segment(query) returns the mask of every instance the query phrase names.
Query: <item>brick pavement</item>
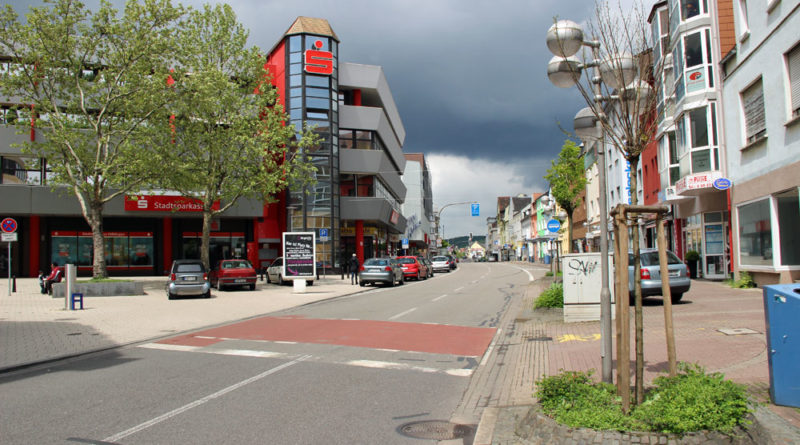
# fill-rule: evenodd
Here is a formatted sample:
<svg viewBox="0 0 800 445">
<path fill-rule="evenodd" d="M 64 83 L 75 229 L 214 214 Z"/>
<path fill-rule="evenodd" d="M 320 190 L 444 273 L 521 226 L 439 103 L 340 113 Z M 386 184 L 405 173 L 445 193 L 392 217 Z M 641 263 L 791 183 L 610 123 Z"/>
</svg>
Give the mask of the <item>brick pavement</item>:
<svg viewBox="0 0 800 445">
<path fill-rule="evenodd" d="M 511 334 L 498 343 L 496 353 L 505 365 L 505 385 L 497 396 L 487 399 L 475 440 L 475 445 L 517 443 L 519 438 L 513 434 L 519 420 L 527 414 L 525 406 L 535 402 L 533 382 L 544 375 L 552 375 L 564 370 L 586 371 L 595 368 L 598 380 L 601 367 L 600 322 L 564 323 L 559 310 L 531 311 L 532 303 L 542 290 L 548 286 L 552 278 L 542 278 L 531 284 L 512 326 L 505 327 Z M 729 379 L 747 385 L 756 401 L 768 402 L 769 382 L 762 289 L 732 289 L 723 283 L 695 280 L 681 303 L 673 306 L 677 361 L 700 364 L 710 372 L 721 372 Z M 644 327 L 645 385 L 650 384 L 654 378 L 667 370 L 667 360 L 662 300 L 656 297 L 644 301 Z M 791 434 L 798 434 L 800 423 L 800 410 L 767 404 L 768 409 L 796 428 L 788 427 Z M 719 330 L 727 328 L 743 328 L 754 332 L 746 334 L 728 335 Z M 632 385 L 634 352 L 633 317 L 631 312 L 631 365 Z"/>
<path fill-rule="evenodd" d="M 167 300 L 164 289 L 166 277 L 141 277 L 135 279 L 144 281 L 146 296 L 84 297 L 84 310 L 65 310 L 64 299 L 40 294 L 37 278 L 16 279 L 17 291 L 8 296 L 7 280 L 0 281 L 0 372 L 28 365 L 154 339 L 177 333 L 264 314 L 320 300 L 363 291 L 361 287 L 351 285 L 348 280 L 340 280 L 338 276 L 328 276 L 318 281 L 303 294 L 294 294 L 292 286 L 280 286 L 259 282 L 256 291 L 212 291 L 212 299 L 191 299 Z"/>
</svg>

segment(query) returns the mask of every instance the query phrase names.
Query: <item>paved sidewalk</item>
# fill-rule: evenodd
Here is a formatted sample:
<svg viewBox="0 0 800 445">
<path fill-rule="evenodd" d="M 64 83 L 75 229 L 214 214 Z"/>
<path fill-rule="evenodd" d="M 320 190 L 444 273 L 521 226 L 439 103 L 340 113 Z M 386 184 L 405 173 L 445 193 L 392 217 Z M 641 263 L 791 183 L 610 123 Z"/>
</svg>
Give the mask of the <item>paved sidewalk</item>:
<svg viewBox="0 0 800 445">
<path fill-rule="evenodd" d="M 256 291 L 241 290 L 223 291 L 212 290 L 212 299 L 192 298 L 168 300 L 164 290 L 167 277 L 137 277 L 132 279 L 144 281 L 146 296 L 84 297 L 84 310 L 65 310 L 65 300 L 41 294 L 37 278 L 16 279 L 17 291 L 8 296 L 8 279 L 0 280 L 0 373 L 29 365 L 154 339 L 182 332 L 269 313 L 317 301 L 364 291 L 360 286 L 355 286 L 335 275 L 322 278 L 302 294 L 294 294 L 292 286 L 280 286 L 259 281 Z"/>
<path fill-rule="evenodd" d="M 564 323 L 560 310 L 531 310 L 533 301 L 553 278 L 543 278 L 531 284 L 517 316 L 496 349 L 503 357 L 506 386 L 486 403 L 474 445 L 520 443 L 514 433 L 518 420 L 528 412 L 525 406 L 534 403 L 534 381 L 545 375 L 553 375 L 562 370 L 584 371 L 595 368 L 598 380 L 601 368 L 600 322 Z M 698 363 L 711 372 L 721 372 L 729 379 L 748 386 L 754 399 L 768 403 L 769 380 L 762 289 L 733 289 L 722 283 L 694 280 L 691 289 L 673 309 L 677 355 L 679 362 Z M 668 369 L 662 302 L 660 298 L 651 298 L 644 301 L 644 326 L 645 386 Z M 799 430 L 783 424 L 781 418 L 795 427 L 800 427 L 800 410 L 767 404 L 768 409 L 779 416 L 777 428 L 788 427 L 788 433 L 796 438 Z M 633 321 L 631 317 L 632 366 L 634 358 Z M 721 331 L 735 328 L 737 333 Z"/>
</svg>

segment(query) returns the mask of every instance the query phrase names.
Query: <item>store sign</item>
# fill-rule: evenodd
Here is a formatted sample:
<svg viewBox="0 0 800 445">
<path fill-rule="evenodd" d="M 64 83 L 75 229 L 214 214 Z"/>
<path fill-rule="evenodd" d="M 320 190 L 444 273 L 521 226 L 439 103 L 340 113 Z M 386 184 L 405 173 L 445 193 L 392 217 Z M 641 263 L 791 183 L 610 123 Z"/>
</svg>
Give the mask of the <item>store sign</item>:
<svg viewBox="0 0 800 445">
<path fill-rule="evenodd" d="M 704 73 L 704 68 L 700 68 L 692 71 L 687 71 L 686 92 L 689 93 L 698 91 L 702 90 L 706 88 L 706 83 Z"/>
<path fill-rule="evenodd" d="M 283 275 L 284 279 L 307 278 L 313 278 L 316 274 L 315 249 L 316 245 L 314 232 L 285 232 L 283 235 L 283 248 L 284 256 Z"/>
<path fill-rule="evenodd" d="M 201 201 L 196 199 L 170 195 L 125 195 L 124 211 L 157 211 L 192 212 L 200 212 L 203 210 Z M 215 201 L 211 208 L 218 211 L 220 207 L 220 201 Z"/>
<path fill-rule="evenodd" d="M 306 50 L 304 54 L 304 68 L 307 73 L 316 74 L 331 75 L 333 72 L 333 54 L 329 51 L 320 50 L 323 45 L 322 41 L 318 40 L 314 42 L 315 49 Z"/>
<path fill-rule="evenodd" d="M 726 190 L 730 188 L 731 186 L 731 181 L 726 178 L 722 177 L 717 179 L 713 182 L 713 187 L 719 190 Z"/>
<path fill-rule="evenodd" d="M 713 187 L 714 182 L 721 177 L 721 173 L 717 171 L 711 171 L 713 172 L 708 172 L 689 175 L 682 178 L 675 184 L 675 193 L 679 195 L 691 190 L 707 189 Z"/>
</svg>

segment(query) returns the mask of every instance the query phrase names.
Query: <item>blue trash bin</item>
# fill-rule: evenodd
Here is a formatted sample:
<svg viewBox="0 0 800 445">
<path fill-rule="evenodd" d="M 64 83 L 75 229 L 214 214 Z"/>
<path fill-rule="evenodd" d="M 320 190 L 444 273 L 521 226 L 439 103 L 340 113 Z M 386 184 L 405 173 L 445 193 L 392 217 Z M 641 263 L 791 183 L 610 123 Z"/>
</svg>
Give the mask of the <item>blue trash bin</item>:
<svg viewBox="0 0 800 445">
<path fill-rule="evenodd" d="M 796 372 L 800 367 L 800 326 L 796 323 L 800 316 L 800 285 L 794 284 L 787 285 L 772 285 L 764 286 L 763 292 L 767 334 L 770 387 L 770 395 L 773 403 L 777 405 L 800 407 L 800 381 Z"/>
<path fill-rule="evenodd" d="M 550 264 L 551 262 L 551 258 L 549 254 L 546 254 L 544 257 L 544 264 Z"/>
</svg>

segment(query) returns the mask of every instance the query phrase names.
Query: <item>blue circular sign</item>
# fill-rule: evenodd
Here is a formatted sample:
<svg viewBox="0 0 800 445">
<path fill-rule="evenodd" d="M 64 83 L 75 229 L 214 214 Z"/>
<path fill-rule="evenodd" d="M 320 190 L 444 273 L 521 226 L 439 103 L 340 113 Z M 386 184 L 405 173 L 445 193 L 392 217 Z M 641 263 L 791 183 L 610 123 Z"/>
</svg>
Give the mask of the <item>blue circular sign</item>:
<svg viewBox="0 0 800 445">
<path fill-rule="evenodd" d="M 15 219 L 11 218 L 5 218 L 0 225 L 0 227 L 4 233 L 14 233 L 17 229 L 17 223 Z"/>
<path fill-rule="evenodd" d="M 731 186 L 731 182 L 729 179 L 725 178 L 717 178 L 713 183 L 713 187 L 719 190 L 726 190 L 730 188 Z"/>
<path fill-rule="evenodd" d="M 557 220 L 556 219 L 552 219 L 548 221 L 547 225 L 547 229 L 551 232 L 553 233 L 558 232 L 561 227 L 561 223 Z"/>
</svg>

